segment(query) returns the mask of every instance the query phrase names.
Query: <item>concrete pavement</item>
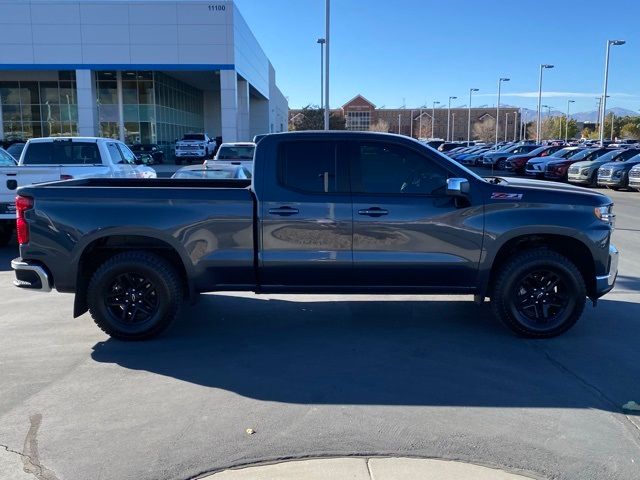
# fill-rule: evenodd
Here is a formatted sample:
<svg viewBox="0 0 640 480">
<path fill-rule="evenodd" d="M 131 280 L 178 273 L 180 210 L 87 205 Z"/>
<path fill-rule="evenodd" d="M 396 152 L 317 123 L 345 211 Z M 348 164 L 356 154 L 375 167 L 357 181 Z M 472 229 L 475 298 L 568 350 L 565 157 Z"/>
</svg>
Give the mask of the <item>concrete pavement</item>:
<svg viewBox="0 0 640 480">
<path fill-rule="evenodd" d="M 203 477 L 202 480 L 322 480 L 330 478 L 334 480 L 405 480 L 410 479 L 433 480 L 525 480 L 531 478 L 482 466 L 442 460 L 407 458 L 332 458 L 330 459 L 315 459 L 295 461 L 230 470 Z"/>
</svg>

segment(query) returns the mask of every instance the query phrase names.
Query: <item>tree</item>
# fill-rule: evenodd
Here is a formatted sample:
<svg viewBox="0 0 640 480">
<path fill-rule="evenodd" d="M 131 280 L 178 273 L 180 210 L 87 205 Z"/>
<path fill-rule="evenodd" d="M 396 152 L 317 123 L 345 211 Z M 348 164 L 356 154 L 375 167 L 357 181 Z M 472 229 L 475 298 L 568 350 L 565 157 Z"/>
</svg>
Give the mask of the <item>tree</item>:
<svg viewBox="0 0 640 480">
<path fill-rule="evenodd" d="M 633 139 L 637 140 L 640 139 L 640 123 L 628 122 L 630 123 L 626 123 L 621 127 L 619 136 L 623 139 Z"/>
<path fill-rule="evenodd" d="M 481 122 L 473 124 L 473 138 L 481 141 L 488 142 L 495 140 L 495 119 L 491 118 L 487 118 Z"/>
<path fill-rule="evenodd" d="M 308 105 L 292 118 L 290 118 L 289 126 L 289 130 L 324 130 L 324 109 L 317 106 Z M 329 126 L 331 130 L 345 130 L 345 120 L 343 116 L 331 111 L 329 121 Z"/>
<path fill-rule="evenodd" d="M 369 130 L 373 132 L 379 132 L 388 133 L 389 131 L 389 124 L 386 120 L 381 119 L 377 121 L 377 123 L 370 126 Z"/>
</svg>

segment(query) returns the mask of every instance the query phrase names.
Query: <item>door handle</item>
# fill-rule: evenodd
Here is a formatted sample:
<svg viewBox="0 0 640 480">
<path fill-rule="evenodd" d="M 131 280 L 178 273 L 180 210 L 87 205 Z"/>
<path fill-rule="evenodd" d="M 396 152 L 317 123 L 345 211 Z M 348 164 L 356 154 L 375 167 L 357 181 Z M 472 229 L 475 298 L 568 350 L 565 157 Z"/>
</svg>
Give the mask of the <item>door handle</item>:
<svg viewBox="0 0 640 480">
<path fill-rule="evenodd" d="M 364 215 L 373 217 L 377 217 L 389 214 L 388 210 L 380 208 L 381 207 L 371 207 L 367 209 L 362 209 L 358 211 L 359 216 L 360 215 Z"/>
<path fill-rule="evenodd" d="M 294 215 L 299 213 L 299 209 L 288 206 L 281 206 L 283 207 L 273 208 L 268 210 L 268 213 L 274 215 L 278 215 L 285 216 Z"/>
</svg>

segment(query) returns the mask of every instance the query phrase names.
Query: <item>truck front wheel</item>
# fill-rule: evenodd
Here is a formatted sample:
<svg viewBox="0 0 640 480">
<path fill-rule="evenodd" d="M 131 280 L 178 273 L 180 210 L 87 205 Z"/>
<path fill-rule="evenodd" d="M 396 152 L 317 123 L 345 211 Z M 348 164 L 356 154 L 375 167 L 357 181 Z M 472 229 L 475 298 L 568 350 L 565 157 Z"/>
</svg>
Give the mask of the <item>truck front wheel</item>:
<svg viewBox="0 0 640 480">
<path fill-rule="evenodd" d="M 182 291 L 180 278 L 171 264 L 155 254 L 139 251 L 131 251 L 115 255 L 103 263 L 93 274 L 87 290 L 87 301 L 90 313 L 97 325 L 106 333 L 112 337 L 124 340 L 142 340 L 156 336 L 168 327 L 177 315 L 182 301 Z"/>
<path fill-rule="evenodd" d="M 549 338 L 562 334 L 571 328 L 582 314 L 586 299 L 586 288 L 584 280 L 579 270 L 568 258 L 554 251 L 543 249 L 535 249 L 516 254 L 501 267 L 497 274 L 491 297 L 491 304 L 493 312 L 507 327 L 520 336 L 531 338 Z"/>
</svg>

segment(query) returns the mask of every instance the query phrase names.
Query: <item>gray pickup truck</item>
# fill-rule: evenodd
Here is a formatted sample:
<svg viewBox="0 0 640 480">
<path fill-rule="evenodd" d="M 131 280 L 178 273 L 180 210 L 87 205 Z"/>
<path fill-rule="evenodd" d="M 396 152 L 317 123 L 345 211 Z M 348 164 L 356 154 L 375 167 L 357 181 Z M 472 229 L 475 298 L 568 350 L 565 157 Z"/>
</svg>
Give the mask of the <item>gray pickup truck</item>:
<svg viewBox="0 0 640 480">
<path fill-rule="evenodd" d="M 20 257 L 12 261 L 17 287 L 75 293 L 75 317 L 89 310 L 97 325 L 111 336 L 123 339 L 145 339 L 160 333 L 178 314 L 182 301 L 195 301 L 200 292 L 245 290 L 266 293 L 470 294 L 480 303 L 489 296 L 494 314 L 517 334 L 528 337 L 551 337 L 567 331 L 581 316 L 587 297 L 594 301 L 612 289 L 617 275 L 618 252 L 610 242 L 614 222 L 613 203 L 607 196 L 578 187 L 523 179 L 492 177 L 482 178 L 427 146 L 404 136 L 359 132 L 300 132 L 267 135 L 256 147 L 252 180 L 90 179 L 74 180 L 20 188 L 16 204 Z"/>
</svg>

